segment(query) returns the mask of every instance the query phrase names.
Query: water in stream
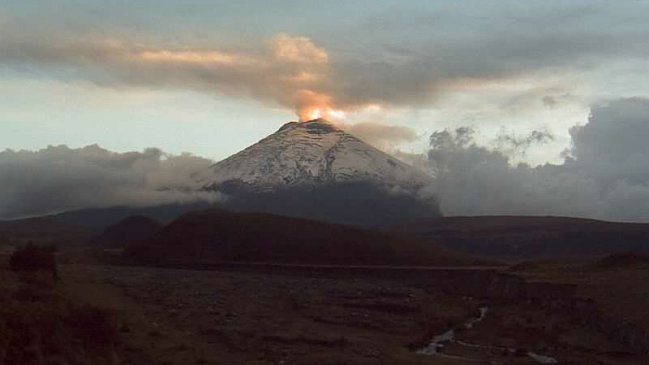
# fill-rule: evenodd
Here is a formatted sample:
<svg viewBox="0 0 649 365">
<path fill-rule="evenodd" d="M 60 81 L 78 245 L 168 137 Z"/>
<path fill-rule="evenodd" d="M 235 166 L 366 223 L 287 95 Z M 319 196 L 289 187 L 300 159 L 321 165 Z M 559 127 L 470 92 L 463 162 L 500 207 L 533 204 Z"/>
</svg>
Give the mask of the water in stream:
<svg viewBox="0 0 649 365">
<path fill-rule="evenodd" d="M 505 350 L 514 353 L 516 350 L 512 348 L 502 348 L 494 346 L 472 344 L 455 339 L 455 329 L 451 329 L 441 334 L 434 336 L 429 344 L 425 347 L 418 350 L 417 353 L 425 355 L 446 357 L 451 358 L 458 358 L 466 360 L 470 360 L 481 361 L 478 359 L 473 359 L 456 356 L 443 353 L 442 350 L 447 344 L 453 343 L 464 347 L 481 348 L 487 350 Z M 489 308 L 487 306 L 479 307 L 480 316 L 471 318 L 464 323 L 463 327 L 470 330 L 476 324 L 483 320 L 487 314 Z M 532 352 L 528 352 L 527 355 L 528 356 L 537 362 L 543 364 L 558 364 L 557 360 L 549 356 L 541 355 Z"/>
</svg>

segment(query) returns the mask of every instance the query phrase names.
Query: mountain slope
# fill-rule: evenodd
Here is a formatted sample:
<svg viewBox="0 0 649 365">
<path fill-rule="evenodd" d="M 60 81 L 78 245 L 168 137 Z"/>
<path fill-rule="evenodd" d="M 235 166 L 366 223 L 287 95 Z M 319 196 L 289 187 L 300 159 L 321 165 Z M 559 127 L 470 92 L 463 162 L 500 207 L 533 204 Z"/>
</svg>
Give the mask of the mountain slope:
<svg viewBox="0 0 649 365">
<path fill-rule="evenodd" d="M 99 235 L 92 240 L 93 244 L 104 247 L 126 247 L 146 241 L 164 226 L 158 222 L 145 216 L 132 216 L 122 220 L 119 222 L 108 227 Z"/>
<path fill-rule="evenodd" d="M 91 208 L 69 211 L 51 215 L 43 216 L 58 222 L 75 225 L 101 231 L 109 226 L 117 223 L 124 219 L 133 216 L 144 216 L 162 223 L 167 223 L 190 211 L 207 209 L 212 206 L 209 202 L 193 202 L 191 203 L 184 203 L 168 204 L 146 207 L 138 207 L 120 206 L 101 208 Z"/>
<path fill-rule="evenodd" d="M 83 244 L 96 233 L 89 228 L 56 220 L 51 217 L 37 217 L 8 221 L 0 221 L 0 246 L 6 245 L 19 246 L 30 243 L 40 245 L 71 246 Z"/>
<path fill-rule="evenodd" d="M 213 260 L 313 264 L 382 265 L 435 265 L 444 266 L 484 264 L 488 262 L 444 250 L 433 245 L 416 240 L 368 230 L 323 222 L 258 213 L 235 213 L 211 209 L 186 214 L 157 233 L 148 243 L 127 251 L 131 258 L 138 260 L 194 260 L 198 261 Z"/>
<path fill-rule="evenodd" d="M 479 216 L 475 217 L 449 217 L 423 221 L 399 226 L 395 231 L 429 241 L 450 249 L 488 257 L 519 259 L 597 256 L 611 253 L 632 251 L 649 253 L 649 224 L 639 223 L 619 223 L 577 218 L 544 216 Z"/>
<path fill-rule="evenodd" d="M 305 185 L 319 185 L 332 183 L 370 181 L 394 188 L 413 190 L 429 184 L 427 177 L 412 167 L 373 147 L 322 119 L 318 119 L 306 122 L 292 122 L 284 125 L 277 132 L 236 154 L 212 166 L 207 174 L 202 176 L 207 188 L 226 192 L 235 187 L 257 191 L 279 190 L 287 187 Z"/>
<path fill-rule="evenodd" d="M 286 124 L 274 133 L 242 151 L 212 166 L 195 177 L 204 189 L 223 193 L 230 198 L 222 205 L 230 210 L 246 212 L 265 212 L 355 225 L 376 226 L 439 216 L 438 206 L 433 196 L 424 198 L 423 189 L 430 185 L 431 181 L 426 175 L 321 119 L 306 122 Z"/>
</svg>

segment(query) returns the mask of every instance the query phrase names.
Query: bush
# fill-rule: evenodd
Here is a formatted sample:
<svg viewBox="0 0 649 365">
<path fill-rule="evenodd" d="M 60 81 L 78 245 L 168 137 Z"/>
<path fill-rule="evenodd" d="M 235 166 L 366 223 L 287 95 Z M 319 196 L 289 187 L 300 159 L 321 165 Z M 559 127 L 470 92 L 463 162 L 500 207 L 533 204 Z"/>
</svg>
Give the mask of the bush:
<svg viewBox="0 0 649 365">
<path fill-rule="evenodd" d="M 50 271 L 54 279 L 57 279 L 57 267 L 54 255 L 54 249 L 50 247 L 40 247 L 29 244 L 16 250 L 10 257 L 10 268 L 16 271 Z"/>
</svg>

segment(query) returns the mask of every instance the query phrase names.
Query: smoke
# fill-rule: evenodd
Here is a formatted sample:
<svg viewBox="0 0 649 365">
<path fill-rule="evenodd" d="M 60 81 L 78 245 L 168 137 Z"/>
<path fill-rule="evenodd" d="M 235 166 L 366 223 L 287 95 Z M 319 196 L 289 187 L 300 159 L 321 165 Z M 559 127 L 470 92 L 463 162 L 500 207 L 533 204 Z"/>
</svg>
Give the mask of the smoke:
<svg viewBox="0 0 649 365">
<path fill-rule="evenodd" d="M 211 201 L 220 198 L 214 194 L 195 191 L 197 187 L 191 179 L 192 173 L 206 169 L 213 161 L 187 154 L 168 155 L 157 149 L 152 148 L 139 152 L 114 153 L 94 145 L 76 149 L 63 146 L 50 147 L 37 151 L 19 151 L 5 150 L 0 153 L 0 219 L 43 214 L 78 208 L 114 206 L 118 205 L 143 206 L 203 200 Z"/>
<path fill-rule="evenodd" d="M 339 126 L 351 134 L 380 149 L 387 151 L 395 150 L 398 145 L 405 142 L 412 142 L 418 139 L 418 135 L 413 129 L 402 126 L 396 126 L 372 122 L 363 122 L 354 124 L 339 124 Z"/>
<path fill-rule="evenodd" d="M 558 165 L 548 164 L 534 167 L 524 164 L 512 165 L 508 155 L 497 149 L 477 145 L 470 128 L 462 128 L 452 131 L 446 130 L 434 133 L 431 137 L 431 146 L 428 156 L 428 166 L 436 181 L 434 189 L 439 197 L 442 211 L 447 215 L 484 215 L 505 214 L 556 215 L 577 216 L 616 220 L 649 221 L 649 132 L 649 99 L 636 98 L 616 100 L 593 107 L 587 125 L 573 127 L 570 131 L 572 145 L 564 162 Z M 530 135 L 529 139 L 519 139 L 525 143 L 542 142 L 548 137 L 540 135 Z"/>
<path fill-rule="evenodd" d="M 556 7 L 539 0 L 523 6 L 512 0 L 495 6 L 485 1 L 472 1 L 469 7 L 477 16 L 458 5 L 411 4 L 402 6 L 376 5 L 370 9 L 353 2 L 331 6 L 290 6 L 279 12 L 280 5 L 260 1 L 251 6 L 259 11 L 250 13 L 248 5 L 201 6 L 185 7 L 155 2 L 119 7 L 94 3 L 91 11 L 79 4 L 24 6 L 33 10 L 27 13 L 18 5 L 4 7 L 0 16 L 0 65 L 68 80 L 89 80 L 108 87 L 129 86 L 155 88 L 169 87 L 250 98 L 295 110 L 300 119 L 339 114 L 340 110 L 351 111 L 373 105 L 413 108 L 430 106 L 446 94 L 475 90 L 489 84 L 496 89 L 485 93 L 502 96 L 509 91 L 513 107 L 530 108 L 525 102 L 537 98 L 518 100 L 522 90 L 515 84 L 516 80 L 533 80 L 536 86 L 549 79 L 550 95 L 541 95 L 543 106 L 549 108 L 561 106 L 562 98 L 574 92 L 592 87 L 596 97 L 607 94 L 617 83 L 608 82 L 606 74 L 614 74 L 621 84 L 638 84 L 638 78 L 644 81 L 642 72 L 648 55 L 648 26 L 641 15 L 646 13 L 647 5 L 641 2 L 603 2 L 573 1 Z M 308 33 L 311 37 L 281 34 L 262 41 L 249 34 L 272 34 L 278 27 Z M 606 82 L 579 77 L 600 70 Z M 615 66 L 626 63 L 634 66 L 624 71 Z M 503 90 L 506 85 L 514 85 L 513 91 Z"/>
<path fill-rule="evenodd" d="M 306 37 L 296 37 L 280 34 L 272 38 L 259 49 L 246 51 L 242 50 L 169 47 L 142 44 L 123 39 L 94 36 L 66 36 L 56 33 L 43 37 L 22 32 L 7 32 L 0 40 L 0 65 L 6 65 L 32 73 L 36 70 L 46 70 L 51 76 L 67 79 L 85 79 L 107 87 L 138 87 L 187 89 L 239 97 L 244 96 L 294 109 L 303 121 L 313 116 L 315 110 L 320 109 L 318 117 L 336 113 L 335 102 L 330 95 L 331 71 L 328 53 Z"/>
</svg>

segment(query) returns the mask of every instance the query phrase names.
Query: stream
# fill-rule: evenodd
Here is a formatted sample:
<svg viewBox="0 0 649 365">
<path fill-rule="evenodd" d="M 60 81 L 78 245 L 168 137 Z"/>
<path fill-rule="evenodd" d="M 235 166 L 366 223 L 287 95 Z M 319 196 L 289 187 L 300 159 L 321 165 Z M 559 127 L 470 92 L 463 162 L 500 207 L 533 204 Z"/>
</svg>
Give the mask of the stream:
<svg viewBox="0 0 649 365">
<path fill-rule="evenodd" d="M 428 345 L 418 350 L 417 353 L 424 355 L 445 357 L 448 358 L 453 358 L 471 361 L 483 361 L 479 359 L 474 359 L 458 356 L 446 354 L 442 352 L 445 345 L 452 343 L 464 347 L 479 348 L 487 350 L 505 350 L 514 353 L 517 349 L 485 345 L 473 344 L 457 340 L 455 336 L 456 329 L 451 329 L 441 334 L 434 336 Z M 473 317 L 462 324 L 462 328 L 471 329 L 485 318 L 489 309 L 486 305 L 478 309 L 480 313 L 478 317 Z M 539 363 L 544 364 L 557 364 L 558 362 L 555 358 L 548 356 L 537 354 L 533 352 L 527 352 L 527 356 Z"/>
</svg>

